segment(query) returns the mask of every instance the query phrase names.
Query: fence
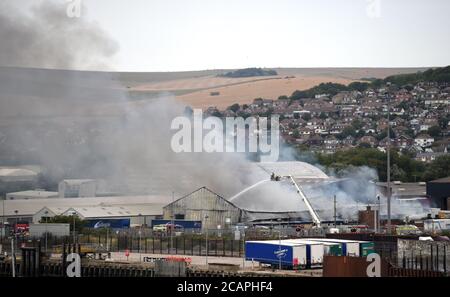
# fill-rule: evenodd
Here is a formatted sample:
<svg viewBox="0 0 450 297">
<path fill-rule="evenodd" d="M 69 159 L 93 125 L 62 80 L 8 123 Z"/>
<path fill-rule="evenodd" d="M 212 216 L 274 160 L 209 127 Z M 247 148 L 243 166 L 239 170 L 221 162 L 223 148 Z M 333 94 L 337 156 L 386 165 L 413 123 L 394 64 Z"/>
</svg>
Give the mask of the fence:
<svg viewBox="0 0 450 297">
<path fill-rule="evenodd" d="M 195 235 L 187 235 L 170 237 L 164 236 L 154 237 L 156 236 L 148 237 L 136 236 L 132 234 L 116 235 L 109 235 L 103 234 L 89 235 L 80 235 L 75 238 L 76 242 L 81 245 L 90 247 L 100 252 L 118 252 L 127 250 L 131 252 L 136 252 L 160 254 L 172 254 L 205 256 L 207 252 L 209 256 L 243 257 L 244 253 L 244 241 L 225 238 L 210 238 L 206 242 L 206 237 Z M 23 246 L 35 246 L 36 242 L 40 242 L 43 252 L 50 252 L 63 245 L 73 243 L 73 237 L 50 237 L 36 238 L 32 239 L 18 236 L 16 245 L 18 249 Z M 3 240 L 3 251 L 10 251 L 10 239 Z"/>
</svg>

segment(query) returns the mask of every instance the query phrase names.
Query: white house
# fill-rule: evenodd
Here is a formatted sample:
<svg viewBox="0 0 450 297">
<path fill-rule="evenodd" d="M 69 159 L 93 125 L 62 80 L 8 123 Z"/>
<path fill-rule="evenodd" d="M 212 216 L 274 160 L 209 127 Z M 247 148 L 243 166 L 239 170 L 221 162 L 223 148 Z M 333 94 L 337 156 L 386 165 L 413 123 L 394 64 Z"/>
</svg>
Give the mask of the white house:
<svg viewBox="0 0 450 297">
<path fill-rule="evenodd" d="M 418 136 L 414 139 L 415 144 L 421 147 L 426 147 L 432 145 L 433 141 L 434 143 L 434 138 L 430 136 L 427 134 L 422 134 Z"/>
</svg>

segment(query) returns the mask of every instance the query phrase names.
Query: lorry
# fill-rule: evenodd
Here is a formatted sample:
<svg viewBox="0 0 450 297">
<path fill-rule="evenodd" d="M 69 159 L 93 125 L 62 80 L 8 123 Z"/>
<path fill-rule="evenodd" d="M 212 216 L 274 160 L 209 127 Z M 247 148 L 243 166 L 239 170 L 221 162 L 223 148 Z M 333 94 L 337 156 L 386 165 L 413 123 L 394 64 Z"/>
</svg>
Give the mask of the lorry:
<svg viewBox="0 0 450 297">
<path fill-rule="evenodd" d="M 309 268 L 318 267 L 323 265 L 323 258 L 325 251 L 325 243 L 300 239 L 286 239 L 288 240 L 283 240 L 282 242 L 298 244 L 305 244 L 307 248 L 307 267 Z"/>
<path fill-rule="evenodd" d="M 30 237 L 36 237 L 36 238 L 44 236 L 46 233 L 57 237 L 68 236 L 70 235 L 70 224 L 66 223 L 43 223 L 39 224 L 30 224 L 29 227 L 29 233 Z"/>
<path fill-rule="evenodd" d="M 268 264 L 274 267 L 280 267 L 290 269 L 304 267 L 306 267 L 308 263 L 307 258 L 307 245 L 305 244 L 270 240 L 266 241 L 246 241 L 245 246 L 245 259 L 249 261 L 256 261 L 264 264 Z"/>
<path fill-rule="evenodd" d="M 322 238 L 309 238 L 308 240 L 316 241 L 321 242 L 326 242 L 337 243 L 341 244 L 342 251 L 342 255 L 349 256 L 359 256 L 364 257 L 369 254 L 374 252 L 374 242 L 365 241 L 347 240 L 342 239 Z"/>
<path fill-rule="evenodd" d="M 320 242 L 302 238 L 300 239 L 290 239 L 289 241 L 301 243 L 310 244 L 315 243 L 315 244 L 319 243 L 322 244 L 323 248 L 323 253 L 322 257 L 323 259 L 323 255 L 327 255 L 342 256 L 343 254 L 342 250 L 342 246 L 340 243 L 328 242 Z"/>
</svg>

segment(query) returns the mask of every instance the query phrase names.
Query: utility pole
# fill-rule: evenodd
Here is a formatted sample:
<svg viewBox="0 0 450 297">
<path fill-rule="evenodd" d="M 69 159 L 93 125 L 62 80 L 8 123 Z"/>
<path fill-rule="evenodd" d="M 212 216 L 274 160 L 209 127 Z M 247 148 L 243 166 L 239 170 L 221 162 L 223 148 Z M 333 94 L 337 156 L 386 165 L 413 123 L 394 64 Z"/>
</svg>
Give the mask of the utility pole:
<svg viewBox="0 0 450 297">
<path fill-rule="evenodd" d="M 390 148 L 391 144 L 390 131 L 390 96 L 388 93 L 387 98 L 387 114 L 388 122 L 387 139 L 388 137 L 387 144 L 387 233 L 391 235 L 391 191 L 390 162 Z"/>
<path fill-rule="evenodd" d="M 334 195 L 334 226 L 336 229 L 337 224 L 336 221 L 337 221 L 336 206 L 336 195 Z"/>
<path fill-rule="evenodd" d="M 279 223 L 279 256 L 278 254 L 279 258 L 279 270 L 283 269 L 282 268 L 282 261 L 281 257 L 282 259 L 281 244 L 281 219 L 278 219 Z"/>
<path fill-rule="evenodd" d="M 15 247 L 15 239 L 13 236 L 11 239 L 12 261 L 12 277 L 16 277 L 16 264 Z"/>
<path fill-rule="evenodd" d="M 208 265 L 208 252 L 209 254 L 208 245 L 208 228 L 207 221 L 209 217 L 208 215 L 205 215 L 205 222 L 206 238 L 206 265 Z"/>
<path fill-rule="evenodd" d="M 377 232 L 380 233 L 381 231 L 381 218 L 380 220 L 381 210 L 380 195 L 377 195 L 378 204 L 378 208 L 377 223 Z"/>
<path fill-rule="evenodd" d="M 171 215 L 171 219 L 170 236 L 170 250 L 169 254 L 173 253 L 172 252 L 173 246 L 173 234 L 175 230 L 174 219 L 174 193 L 172 190 L 172 200 Z"/>
<path fill-rule="evenodd" d="M 5 221 L 5 203 L 6 197 L 4 197 L 6 196 L 2 197 L 2 240 L 3 242 L 3 237 L 6 236 Z"/>
<path fill-rule="evenodd" d="M 75 229 L 76 231 L 75 226 L 76 222 L 75 221 L 75 211 L 72 216 L 73 216 L 73 243 L 75 247 L 76 241 L 76 235 L 75 231 L 76 233 Z"/>
<path fill-rule="evenodd" d="M 48 253 L 48 211 L 46 210 L 44 214 L 45 214 L 45 253 Z"/>
</svg>

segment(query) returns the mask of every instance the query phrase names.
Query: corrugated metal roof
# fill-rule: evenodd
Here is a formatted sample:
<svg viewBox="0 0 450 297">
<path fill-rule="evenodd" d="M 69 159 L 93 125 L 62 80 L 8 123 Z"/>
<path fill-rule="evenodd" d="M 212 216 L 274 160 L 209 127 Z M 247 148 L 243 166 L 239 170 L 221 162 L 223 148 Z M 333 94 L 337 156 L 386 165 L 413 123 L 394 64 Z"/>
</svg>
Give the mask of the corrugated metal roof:
<svg viewBox="0 0 450 297">
<path fill-rule="evenodd" d="M 131 206 L 127 205 L 109 206 L 89 206 L 73 207 L 66 210 L 63 214 L 66 215 L 71 215 L 71 212 L 74 211 L 80 216 L 85 219 L 94 218 L 118 217 L 145 216 L 154 216 L 163 214 L 163 208 L 164 204 L 147 204 L 143 205 L 135 205 Z"/>
<path fill-rule="evenodd" d="M 100 205 L 104 206 L 115 205 L 125 205 L 129 206 L 133 205 L 154 204 L 164 204 L 168 201 L 170 201 L 168 197 L 164 196 L 119 196 L 115 197 L 108 197 L 64 198 L 35 199 L 31 200 L 4 200 L 5 210 L 5 216 L 15 216 L 14 210 L 18 210 L 18 216 L 31 216 L 33 215 L 44 207 L 61 207 L 67 209 L 71 207 L 90 206 L 96 206 Z M 0 217 L 3 213 L 3 200 L 0 203 Z"/>
<path fill-rule="evenodd" d="M 58 197 L 58 192 L 46 191 L 32 190 L 28 190 L 26 191 L 21 191 L 17 192 L 7 193 L 8 196 L 23 197 L 23 196 L 37 198 L 41 198 Z"/>
</svg>

